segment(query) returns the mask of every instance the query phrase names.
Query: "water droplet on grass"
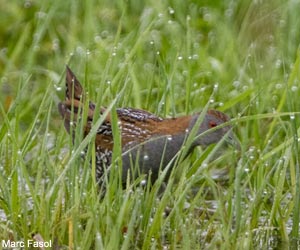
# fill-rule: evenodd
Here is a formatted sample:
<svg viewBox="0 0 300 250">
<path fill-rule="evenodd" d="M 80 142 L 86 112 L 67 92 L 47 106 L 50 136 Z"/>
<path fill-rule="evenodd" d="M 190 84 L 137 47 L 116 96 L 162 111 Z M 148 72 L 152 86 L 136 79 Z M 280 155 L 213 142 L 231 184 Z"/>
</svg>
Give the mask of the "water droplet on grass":
<svg viewBox="0 0 300 250">
<path fill-rule="evenodd" d="M 62 90 L 62 88 L 63 87 L 59 86 L 54 85 L 54 86 L 56 90 L 57 92 L 58 90 L 58 92 Z"/>
<path fill-rule="evenodd" d="M 32 2 L 30 1 L 25 1 L 24 6 L 24 8 L 30 8 L 32 6 Z"/>
<path fill-rule="evenodd" d="M 234 81 L 232 85 L 236 88 L 240 86 L 240 81 Z"/>
<path fill-rule="evenodd" d="M 101 39 L 101 36 L 100 35 L 96 35 L 94 38 L 95 43 L 100 43 Z"/>
<path fill-rule="evenodd" d="M 173 15 L 175 12 L 176 11 L 172 8 L 170 7 L 168 8 L 169 10 L 169 14 Z"/>
<path fill-rule="evenodd" d="M 279 59 L 277 59 L 275 63 L 275 67 L 278 68 L 280 68 L 282 64 L 282 61 Z"/>
<path fill-rule="evenodd" d="M 298 90 L 298 86 L 295 86 L 295 85 L 291 87 L 291 90 L 294 92 Z"/>
<path fill-rule="evenodd" d="M 199 56 L 196 54 L 193 55 L 193 60 L 198 60 Z"/>
</svg>

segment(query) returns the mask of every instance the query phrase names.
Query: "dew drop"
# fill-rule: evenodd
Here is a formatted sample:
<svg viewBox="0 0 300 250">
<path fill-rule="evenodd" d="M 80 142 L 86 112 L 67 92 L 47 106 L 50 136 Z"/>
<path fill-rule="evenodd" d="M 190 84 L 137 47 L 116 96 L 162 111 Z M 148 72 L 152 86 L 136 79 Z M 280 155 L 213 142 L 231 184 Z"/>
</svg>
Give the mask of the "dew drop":
<svg viewBox="0 0 300 250">
<path fill-rule="evenodd" d="M 209 13 L 205 13 L 203 17 L 204 21 L 209 22 L 211 21 L 211 14 Z"/>
<path fill-rule="evenodd" d="M 225 10 L 225 14 L 227 17 L 231 17 L 233 14 L 233 9 L 229 8 Z"/>
<path fill-rule="evenodd" d="M 57 51 L 59 48 L 59 40 L 58 39 L 54 39 L 52 42 L 52 50 Z"/>
<path fill-rule="evenodd" d="M 240 86 L 240 81 L 236 81 L 238 80 L 234 81 L 232 85 L 236 88 Z"/>
<path fill-rule="evenodd" d="M 293 85 L 291 88 L 292 91 L 294 92 L 298 90 L 298 86 Z"/>
<path fill-rule="evenodd" d="M 32 6 L 32 2 L 30 1 L 25 1 L 24 6 L 24 8 L 30 8 Z"/>
<path fill-rule="evenodd" d="M 147 154 L 143 156 L 143 160 L 145 161 L 149 160 L 149 156 Z"/>
<path fill-rule="evenodd" d="M 62 90 L 62 87 L 60 86 L 56 86 L 55 84 L 54 88 L 55 86 L 56 91 L 58 91 L 58 92 Z"/>
<path fill-rule="evenodd" d="M 275 63 L 275 67 L 278 68 L 282 67 L 281 66 L 282 62 L 280 59 L 277 59 Z"/>
<path fill-rule="evenodd" d="M 36 16 L 38 19 L 42 19 L 48 16 L 47 15 L 45 12 L 39 11 L 37 13 L 36 11 Z"/>
<path fill-rule="evenodd" d="M 202 167 L 204 168 L 208 167 L 208 163 L 202 163 L 201 166 Z"/>
<path fill-rule="evenodd" d="M 96 43 L 100 43 L 101 41 L 101 36 L 97 35 L 94 37 L 95 44 Z"/>
<path fill-rule="evenodd" d="M 109 33 L 107 30 L 103 30 L 101 33 L 101 37 L 105 39 L 106 38 L 108 37 Z"/>
<path fill-rule="evenodd" d="M 199 56 L 196 54 L 193 55 L 193 60 L 198 60 Z"/>
<path fill-rule="evenodd" d="M 243 86 L 242 90 L 243 88 L 243 92 L 244 91 L 248 90 L 250 88 L 246 85 L 244 86 Z"/>
<path fill-rule="evenodd" d="M 98 240 L 102 240 L 101 234 L 99 233 L 97 233 L 96 238 Z"/>
<path fill-rule="evenodd" d="M 178 60 L 182 60 L 184 58 L 182 56 L 178 56 Z"/>
<path fill-rule="evenodd" d="M 168 10 L 169 8 L 169 14 L 173 15 L 175 12 L 173 8 L 169 7 Z"/>
<path fill-rule="evenodd" d="M 84 49 L 80 46 L 79 45 L 76 49 L 76 53 L 80 55 L 83 55 L 84 53 Z"/>
<path fill-rule="evenodd" d="M 293 114 L 291 114 L 290 117 L 291 120 L 294 120 L 295 119 L 295 115 Z"/>
</svg>

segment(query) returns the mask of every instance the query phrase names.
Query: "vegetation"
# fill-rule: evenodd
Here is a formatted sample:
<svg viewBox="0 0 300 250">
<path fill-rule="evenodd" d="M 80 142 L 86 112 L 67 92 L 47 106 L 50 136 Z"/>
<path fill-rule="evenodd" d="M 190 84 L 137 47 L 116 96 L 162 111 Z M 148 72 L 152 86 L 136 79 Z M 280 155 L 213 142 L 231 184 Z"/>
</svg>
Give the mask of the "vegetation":
<svg viewBox="0 0 300 250">
<path fill-rule="evenodd" d="M 299 1 L 287 0 L 261 1 L 242 0 L 209 1 L 181 0 L 159 1 L 146 0 L 86 1 L 8 1 L 0 0 L 1 7 L 0 26 L 0 190 L 0 240 L 25 241 L 38 235 L 45 241 L 52 240 L 53 249 L 271 249 L 283 247 L 297 247 L 300 238 L 299 233 L 300 189 L 299 162 L 300 52 L 298 48 L 300 37 Z M 220 145 L 206 149 L 197 149 L 190 157 L 179 163 L 164 191 L 160 193 L 161 178 L 152 188 L 120 189 L 118 175 L 108 184 L 106 194 L 101 199 L 90 160 L 94 154 L 93 143 L 89 143 L 89 157 L 84 161 L 79 154 L 88 142 L 77 139 L 74 144 L 64 128 L 56 106 L 64 97 L 65 64 L 70 66 L 86 89 L 90 98 L 102 106 L 143 108 L 164 118 L 199 112 L 205 105 L 225 112 L 233 118 L 234 130 L 241 143 L 241 152 L 231 148 L 216 150 Z M 116 145 L 114 152 L 115 160 L 121 153 Z M 115 131 L 116 142 L 120 139 Z"/>
</svg>

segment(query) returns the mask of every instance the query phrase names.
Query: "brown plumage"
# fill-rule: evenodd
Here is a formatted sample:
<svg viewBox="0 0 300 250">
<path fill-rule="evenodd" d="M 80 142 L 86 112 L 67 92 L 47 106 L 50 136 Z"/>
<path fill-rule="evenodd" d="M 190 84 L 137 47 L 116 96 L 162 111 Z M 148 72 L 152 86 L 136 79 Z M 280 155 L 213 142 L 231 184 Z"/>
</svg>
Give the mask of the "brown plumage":
<svg viewBox="0 0 300 250">
<path fill-rule="evenodd" d="M 153 182 L 157 179 L 160 169 L 164 169 L 180 150 L 190 132 L 198 120 L 199 114 L 174 118 L 170 118 L 164 119 L 146 111 L 132 108 L 117 108 L 118 125 L 120 130 L 122 153 L 122 180 L 124 184 L 130 171 L 131 178 L 135 178 L 138 173 L 151 174 L 151 181 Z M 59 103 L 58 107 L 59 111 L 63 118 L 66 130 L 74 136 L 73 128 L 70 127 L 70 123 L 76 124 L 77 119 L 82 115 L 78 111 L 83 108 L 83 104 L 85 100 L 83 89 L 80 83 L 69 67 L 67 67 L 66 78 L 66 97 L 64 102 Z M 198 128 L 195 136 L 197 137 L 189 146 L 188 152 L 191 152 L 194 147 L 200 145 L 204 147 L 221 140 L 225 134 L 228 140 L 234 141 L 230 126 L 226 126 L 222 128 L 216 129 L 202 136 L 201 133 L 230 120 L 226 114 L 216 110 L 208 110 Z M 111 163 L 112 152 L 114 143 L 111 125 L 111 117 L 108 115 L 98 129 L 95 141 L 96 149 L 96 164 L 97 178 L 100 182 L 104 167 L 108 168 Z M 95 109 L 95 104 L 89 101 L 89 107 L 85 126 L 84 137 L 90 132 L 93 120 Z M 100 108 L 100 116 L 105 112 L 105 108 Z M 132 171 L 137 164 L 134 174 Z"/>
</svg>

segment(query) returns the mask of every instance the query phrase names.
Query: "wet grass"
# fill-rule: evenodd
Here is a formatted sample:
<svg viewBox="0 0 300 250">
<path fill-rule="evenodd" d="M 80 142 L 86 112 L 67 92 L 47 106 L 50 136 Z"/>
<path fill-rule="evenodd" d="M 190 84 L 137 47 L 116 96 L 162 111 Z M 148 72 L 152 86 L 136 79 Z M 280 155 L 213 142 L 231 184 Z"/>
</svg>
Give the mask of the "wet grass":
<svg viewBox="0 0 300 250">
<path fill-rule="evenodd" d="M 1 0 L 0 48 L 0 240 L 24 241 L 38 235 L 45 241 L 51 240 L 55 249 L 271 249 L 296 246 L 299 241 L 300 182 L 299 169 L 299 77 L 300 57 L 298 49 L 300 37 L 298 8 L 300 1 L 205 1 L 201 4 L 193 1 L 128 1 L 39 1 L 14 2 Z M 118 179 L 118 168 L 112 168 L 116 177 L 108 183 L 105 196 L 100 199 L 99 189 L 95 182 L 94 163 L 81 158 L 81 152 L 87 145 L 89 158 L 96 154 L 91 142 L 103 117 L 99 117 L 91 134 L 84 140 L 77 139 L 74 144 L 65 131 L 57 109 L 58 102 L 64 98 L 65 64 L 72 68 L 88 93 L 89 98 L 113 111 L 118 107 L 126 106 L 145 109 L 162 117 L 170 117 L 199 112 L 205 105 L 225 112 L 233 118 L 234 129 L 243 147 L 240 152 L 232 148 L 216 150 L 220 145 L 205 149 L 198 149 L 180 163 L 161 194 L 162 176 L 151 189 L 147 187 L 121 189 Z M 113 155 L 117 162 L 121 147 L 116 143 Z M 115 141 L 121 141 L 115 128 Z"/>
</svg>

